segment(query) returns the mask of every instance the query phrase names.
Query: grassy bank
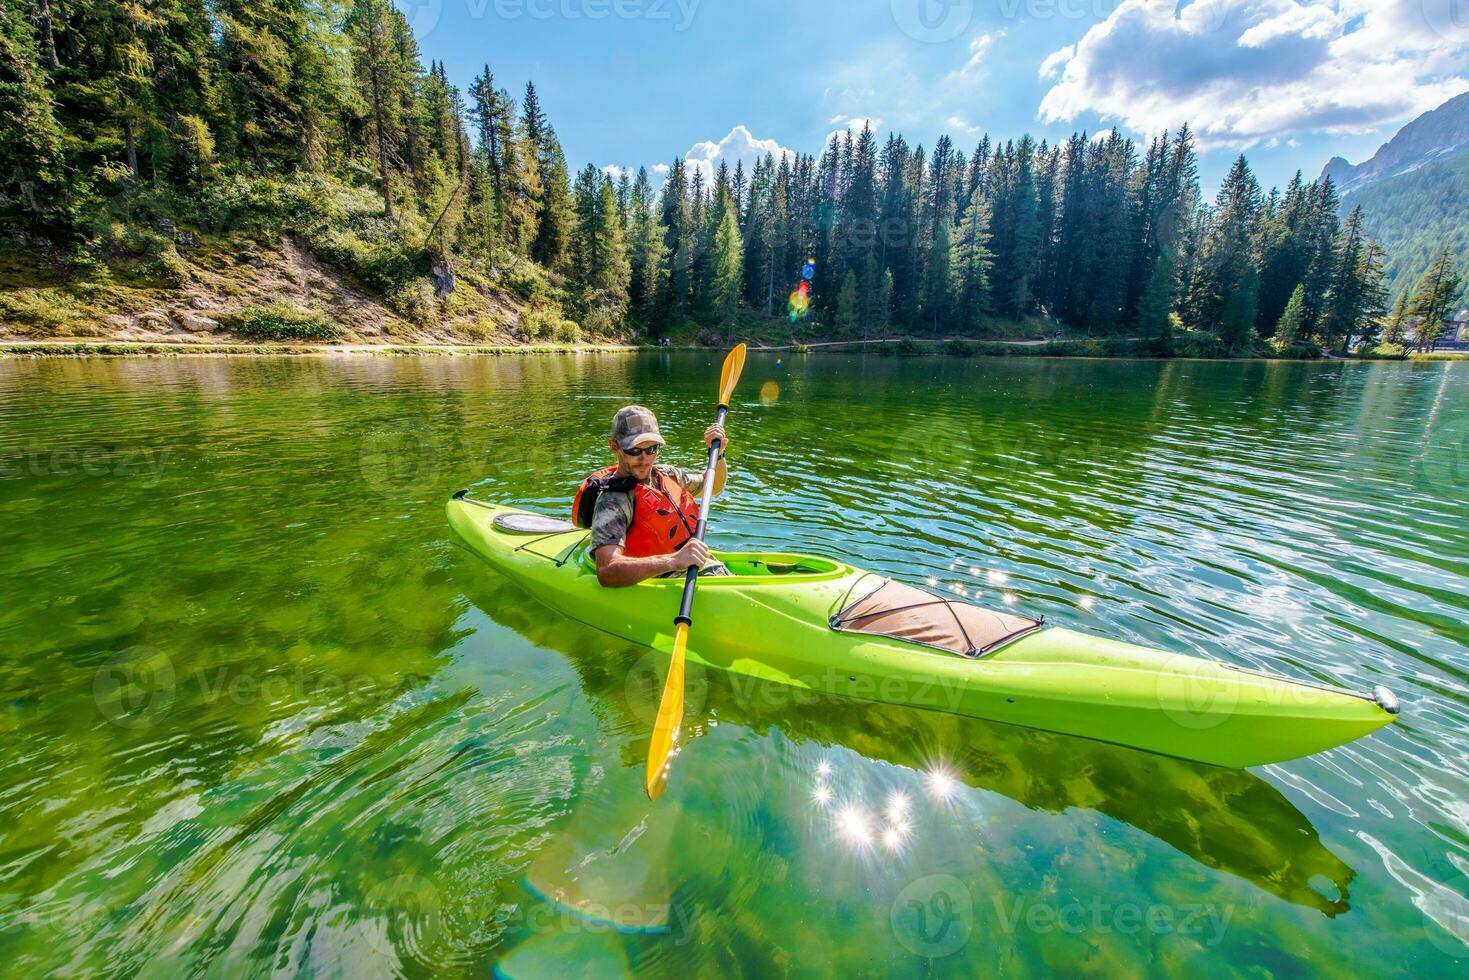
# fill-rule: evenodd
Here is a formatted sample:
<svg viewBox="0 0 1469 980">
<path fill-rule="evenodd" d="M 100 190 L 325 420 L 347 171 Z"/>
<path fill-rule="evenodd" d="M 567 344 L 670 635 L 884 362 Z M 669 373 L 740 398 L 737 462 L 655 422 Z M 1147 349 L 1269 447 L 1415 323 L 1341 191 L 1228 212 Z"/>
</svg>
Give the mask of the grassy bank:
<svg viewBox="0 0 1469 980">
<path fill-rule="evenodd" d="M 16 342 L 0 343 L 0 356 L 33 357 L 155 356 L 176 357 L 203 356 L 453 356 L 457 355 L 502 356 L 525 354 L 617 354 L 634 352 L 643 349 L 635 346 L 518 344 L 514 345 L 460 345 L 442 344 L 350 346 L 319 344 L 294 344 L 264 343 L 256 344 L 74 341 L 70 342 Z"/>
</svg>

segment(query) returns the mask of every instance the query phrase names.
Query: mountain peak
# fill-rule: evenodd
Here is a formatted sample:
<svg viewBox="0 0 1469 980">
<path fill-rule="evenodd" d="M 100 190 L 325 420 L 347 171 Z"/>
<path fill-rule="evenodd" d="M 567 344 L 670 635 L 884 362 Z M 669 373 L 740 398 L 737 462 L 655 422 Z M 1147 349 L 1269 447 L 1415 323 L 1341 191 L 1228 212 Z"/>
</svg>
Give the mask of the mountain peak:
<svg viewBox="0 0 1469 980">
<path fill-rule="evenodd" d="M 1408 123 L 1369 160 L 1355 167 L 1339 156 L 1326 163 L 1322 176 L 1330 176 L 1343 196 L 1381 179 L 1414 170 L 1429 162 L 1469 146 L 1469 92 L 1464 92 Z"/>
</svg>

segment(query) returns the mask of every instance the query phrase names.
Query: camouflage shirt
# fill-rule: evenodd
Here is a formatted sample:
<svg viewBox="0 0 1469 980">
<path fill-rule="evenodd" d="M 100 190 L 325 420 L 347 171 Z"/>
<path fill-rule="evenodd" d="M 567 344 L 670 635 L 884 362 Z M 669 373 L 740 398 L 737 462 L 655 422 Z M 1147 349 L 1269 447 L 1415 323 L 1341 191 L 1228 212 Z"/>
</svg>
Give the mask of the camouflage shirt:
<svg viewBox="0 0 1469 980">
<path fill-rule="evenodd" d="M 623 545 L 633 519 L 634 507 L 632 493 L 607 491 L 598 496 L 593 513 L 590 549 L 594 555 L 600 548 L 611 545 Z M 655 464 L 654 473 L 669 476 L 693 495 L 702 491 L 703 473 L 691 474 L 677 467 Z M 724 566 L 716 562 L 704 568 L 701 574 L 708 575 L 729 574 Z M 696 519 L 697 514 L 690 514 L 690 519 Z"/>
</svg>

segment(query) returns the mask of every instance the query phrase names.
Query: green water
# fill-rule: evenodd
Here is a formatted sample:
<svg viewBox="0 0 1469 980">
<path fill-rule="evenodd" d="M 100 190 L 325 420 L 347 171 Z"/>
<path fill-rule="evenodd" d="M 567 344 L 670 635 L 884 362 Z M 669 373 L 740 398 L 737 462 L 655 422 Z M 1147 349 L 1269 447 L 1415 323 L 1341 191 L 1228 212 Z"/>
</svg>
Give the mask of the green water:
<svg viewBox="0 0 1469 980">
<path fill-rule="evenodd" d="M 635 398 L 659 410 L 679 462 L 694 466 L 719 368 L 714 355 L 659 354 L 602 358 L 0 361 L 0 737 L 0 960 L 11 975 L 487 975 L 689 976 L 1028 975 L 1104 971 L 1232 975 L 1449 975 L 1469 962 L 1469 373 L 1452 364 L 1149 363 L 752 356 L 730 423 L 734 479 L 715 513 L 715 545 L 844 554 L 860 565 L 1105 635 L 1359 689 L 1387 684 L 1406 704 L 1397 726 L 1322 756 L 1248 772 L 1213 769 L 1072 738 L 892 707 L 802 699 L 716 674 L 691 678 L 691 742 L 661 803 L 646 804 L 641 773 L 662 665 L 644 651 L 550 615 L 452 542 L 442 503 L 458 487 L 560 513 L 581 474 L 604 463 L 603 432 L 613 409 Z M 882 839 L 893 799 L 907 799 L 900 840 Z"/>
</svg>

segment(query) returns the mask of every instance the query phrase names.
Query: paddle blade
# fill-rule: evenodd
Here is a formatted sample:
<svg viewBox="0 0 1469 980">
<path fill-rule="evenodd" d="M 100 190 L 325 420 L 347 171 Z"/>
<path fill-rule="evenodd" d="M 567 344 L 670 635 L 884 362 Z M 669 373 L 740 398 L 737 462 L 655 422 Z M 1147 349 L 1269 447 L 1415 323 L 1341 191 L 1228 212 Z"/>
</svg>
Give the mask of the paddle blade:
<svg viewBox="0 0 1469 980">
<path fill-rule="evenodd" d="M 747 349 L 745 344 L 741 343 L 736 346 L 730 351 L 725 360 L 721 377 L 719 401 L 720 405 L 728 405 L 742 373 L 744 368 Z"/>
<path fill-rule="evenodd" d="M 684 712 L 685 656 L 688 628 L 687 624 L 679 623 L 676 628 L 673 652 L 658 714 L 654 726 L 645 775 L 645 784 L 650 800 L 657 800 L 666 787 L 674 741 L 681 726 Z"/>
</svg>

